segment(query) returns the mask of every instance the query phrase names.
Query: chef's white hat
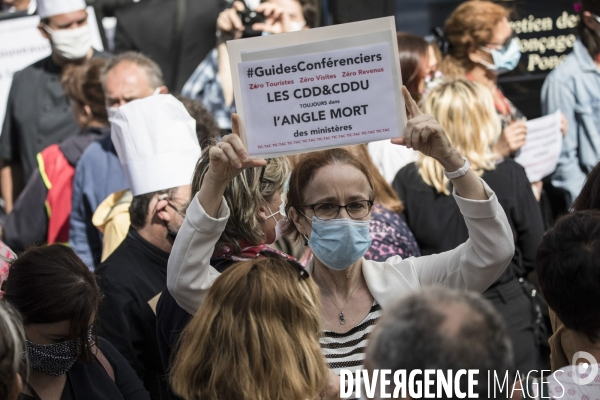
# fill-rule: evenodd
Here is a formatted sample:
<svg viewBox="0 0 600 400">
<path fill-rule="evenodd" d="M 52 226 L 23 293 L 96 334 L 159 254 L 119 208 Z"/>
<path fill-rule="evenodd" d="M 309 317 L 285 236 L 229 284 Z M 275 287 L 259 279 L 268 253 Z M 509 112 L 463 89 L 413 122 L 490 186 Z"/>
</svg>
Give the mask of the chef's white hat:
<svg viewBox="0 0 600 400">
<path fill-rule="evenodd" d="M 61 14 L 69 13 L 75 11 L 86 9 L 86 4 L 84 0 L 37 0 L 37 12 L 41 19 L 46 18 Z"/>
<path fill-rule="evenodd" d="M 181 102 L 170 95 L 155 95 L 143 99 L 135 100 L 120 107 L 111 121 L 111 137 L 134 196 L 185 185 L 190 183 L 201 152 L 195 129 L 196 124 Z"/>
</svg>

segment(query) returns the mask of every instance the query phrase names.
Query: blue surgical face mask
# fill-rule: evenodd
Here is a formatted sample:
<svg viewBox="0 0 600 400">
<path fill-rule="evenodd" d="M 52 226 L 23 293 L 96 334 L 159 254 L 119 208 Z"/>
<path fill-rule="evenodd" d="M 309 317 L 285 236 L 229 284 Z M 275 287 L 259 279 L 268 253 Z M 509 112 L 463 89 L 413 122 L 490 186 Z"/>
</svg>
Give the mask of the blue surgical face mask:
<svg viewBox="0 0 600 400">
<path fill-rule="evenodd" d="M 363 256 L 371 245 L 370 228 L 370 221 L 342 219 L 321 220 L 313 216 L 312 221 L 312 233 L 307 243 L 316 257 L 325 265 L 331 269 L 340 271 L 349 267 Z"/>
<path fill-rule="evenodd" d="M 521 57 L 521 53 L 519 43 L 517 38 L 513 38 L 505 48 L 498 50 L 492 50 L 485 47 L 481 47 L 481 50 L 485 51 L 491 54 L 494 62 L 493 64 L 480 60 L 480 64 L 484 65 L 487 69 L 497 74 L 502 74 L 514 70 L 519 62 Z"/>
</svg>

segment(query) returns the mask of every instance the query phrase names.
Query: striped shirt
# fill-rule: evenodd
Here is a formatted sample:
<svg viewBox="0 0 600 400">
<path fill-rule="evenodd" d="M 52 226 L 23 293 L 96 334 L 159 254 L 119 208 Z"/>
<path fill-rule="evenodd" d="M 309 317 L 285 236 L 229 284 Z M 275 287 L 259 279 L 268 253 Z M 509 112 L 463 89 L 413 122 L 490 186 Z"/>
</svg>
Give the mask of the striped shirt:
<svg viewBox="0 0 600 400">
<path fill-rule="evenodd" d="M 344 334 L 325 330 L 320 341 L 321 349 L 330 367 L 339 377 L 341 369 L 349 370 L 353 372 L 363 368 L 365 356 L 365 350 L 369 335 L 382 314 L 381 307 L 375 300 L 369 313 L 362 322 Z"/>
</svg>

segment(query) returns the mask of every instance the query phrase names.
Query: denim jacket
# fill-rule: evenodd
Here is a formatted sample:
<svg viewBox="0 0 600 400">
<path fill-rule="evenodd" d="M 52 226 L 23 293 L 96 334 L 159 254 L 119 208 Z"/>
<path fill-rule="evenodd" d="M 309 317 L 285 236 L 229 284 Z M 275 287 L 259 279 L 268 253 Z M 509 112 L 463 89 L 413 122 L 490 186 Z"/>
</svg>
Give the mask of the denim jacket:
<svg viewBox="0 0 600 400">
<path fill-rule="evenodd" d="M 572 204 L 582 188 L 587 174 L 595 165 L 600 157 L 600 71 L 580 40 L 575 43 L 573 54 L 569 55 L 561 65 L 549 74 L 544 83 L 541 96 L 542 111 L 545 116 L 561 109 L 568 121 L 568 131 L 563 143 L 560 157 L 557 168 L 552 177 L 552 182 L 554 186 L 567 190 L 570 195 L 570 204 Z"/>
</svg>

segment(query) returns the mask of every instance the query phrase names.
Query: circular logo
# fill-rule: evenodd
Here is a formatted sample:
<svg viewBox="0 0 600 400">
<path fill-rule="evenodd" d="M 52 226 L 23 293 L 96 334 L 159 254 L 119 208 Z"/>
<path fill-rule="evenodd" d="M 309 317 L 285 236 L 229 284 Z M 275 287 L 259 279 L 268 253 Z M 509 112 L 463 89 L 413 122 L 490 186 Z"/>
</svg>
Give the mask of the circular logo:
<svg viewBox="0 0 600 400">
<path fill-rule="evenodd" d="M 574 383 L 580 386 L 584 386 L 590 384 L 596 377 L 598 373 L 598 364 L 596 359 L 589 353 L 582 351 L 574 353 L 571 364 L 576 367 L 574 368 L 575 372 L 573 379 Z M 577 364 L 576 363 L 578 359 L 583 359 L 587 361 Z"/>
</svg>

